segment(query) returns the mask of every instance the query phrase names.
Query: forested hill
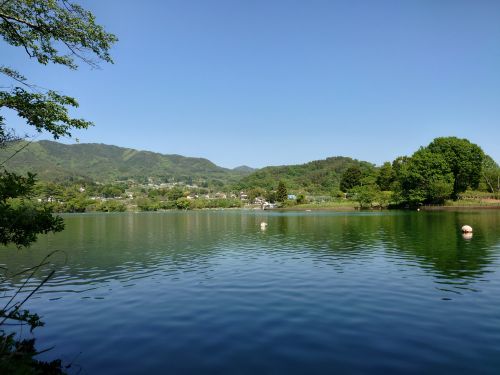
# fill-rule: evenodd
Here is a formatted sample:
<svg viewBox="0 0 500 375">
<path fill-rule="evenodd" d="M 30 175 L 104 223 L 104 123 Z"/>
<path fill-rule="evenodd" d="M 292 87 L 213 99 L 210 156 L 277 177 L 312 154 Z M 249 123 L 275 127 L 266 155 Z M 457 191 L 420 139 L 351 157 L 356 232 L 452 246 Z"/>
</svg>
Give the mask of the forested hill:
<svg viewBox="0 0 500 375">
<path fill-rule="evenodd" d="M 300 165 L 272 166 L 257 170 L 245 166 L 229 169 L 220 167 L 206 159 L 163 154 L 102 144 L 73 144 L 69 145 L 51 141 L 34 142 L 25 147 L 26 142 L 20 141 L 5 149 L 0 149 L 0 160 L 5 160 L 19 150 L 17 154 L 5 163 L 6 169 L 20 173 L 35 172 L 40 180 L 60 182 L 86 180 L 107 183 L 119 180 L 133 179 L 139 182 L 147 182 L 151 177 L 157 181 L 194 183 L 202 186 L 221 187 L 227 184 L 237 189 L 262 188 L 271 190 L 276 188 L 277 183 L 280 179 L 292 190 L 303 190 L 311 192 L 329 192 L 333 189 L 338 189 L 341 176 L 349 167 L 358 166 L 368 176 L 374 169 L 374 165 L 346 157 L 331 157 L 324 160 L 319 160 Z"/>
<path fill-rule="evenodd" d="M 84 179 L 101 182 L 110 182 L 118 180 L 133 179 L 146 182 L 150 177 L 156 178 L 161 181 L 178 181 L 201 184 L 220 185 L 237 182 L 241 177 L 253 172 L 251 168 L 238 168 L 233 170 L 220 167 L 206 159 L 163 154 L 102 144 L 73 144 L 69 145 L 51 141 L 39 141 L 31 144 L 24 148 L 25 142 L 17 142 L 6 149 L 0 149 L 0 158 L 2 162 L 18 150 L 23 149 L 4 164 L 6 169 L 20 173 L 35 172 L 40 180 L 57 181 L 80 180 Z"/>
<path fill-rule="evenodd" d="M 315 193 L 323 192 L 329 194 L 332 190 L 339 189 L 340 179 L 344 172 L 350 167 L 359 167 L 363 175 L 368 175 L 373 174 L 375 170 L 375 166 L 370 163 L 346 157 L 337 156 L 321 160 L 312 161 L 304 164 L 298 165 L 271 166 L 260 169 L 241 179 L 236 185 L 237 188 L 242 189 L 260 188 L 268 190 L 276 189 L 277 181 L 283 181 L 289 190 L 305 190 L 306 192 Z"/>
</svg>

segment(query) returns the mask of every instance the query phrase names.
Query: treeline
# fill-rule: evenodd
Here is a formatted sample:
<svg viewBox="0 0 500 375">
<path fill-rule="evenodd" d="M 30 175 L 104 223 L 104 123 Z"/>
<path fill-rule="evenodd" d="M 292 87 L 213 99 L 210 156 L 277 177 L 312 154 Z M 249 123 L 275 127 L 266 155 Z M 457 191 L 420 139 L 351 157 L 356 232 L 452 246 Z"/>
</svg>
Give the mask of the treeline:
<svg viewBox="0 0 500 375">
<path fill-rule="evenodd" d="M 307 203 L 307 201 L 316 201 L 320 204 L 356 202 L 360 207 L 397 207 L 416 206 L 424 204 L 442 204 L 448 200 L 457 200 L 463 198 L 481 197 L 500 198 L 500 169 L 493 159 L 484 153 L 480 147 L 467 140 L 454 137 L 435 138 L 428 146 L 422 147 L 410 156 L 402 156 L 379 167 L 369 163 L 342 157 L 338 157 L 297 165 L 264 168 L 242 179 L 233 189 L 241 189 L 246 191 L 250 200 L 255 197 L 263 197 L 270 202 L 279 201 L 276 197 L 279 182 L 283 182 L 288 191 L 297 196 L 292 200 L 285 200 L 285 206 Z"/>
<path fill-rule="evenodd" d="M 210 190 L 203 188 L 189 188 L 185 186 L 158 189 L 154 188 L 146 188 L 140 185 L 130 185 L 125 183 L 105 184 L 99 184 L 91 182 L 73 184 L 69 183 L 59 183 L 39 181 L 34 190 L 31 198 L 34 203 L 40 203 L 51 208 L 55 212 L 121 212 L 129 210 L 136 211 L 153 211 L 175 209 L 233 208 L 242 206 L 242 202 L 235 197 L 214 197 L 213 193 L 210 198 L 205 197 L 210 195 Z"/>
<path fill-rule="evenodd" d="M 261 205 L 277 203 L 281 207 L 309 204 L 324 205 L 358 205 L 363 208 L 372 207 L 402 207 L 426 204 L 442 204 L 447 200 L 487 198 L 500 198 L 500 168 L 491 157 L 487 156 L 480 147 L 465 139 L 448 137 L 434 139 L 428 146 L 422 147 L 410 156 L 402 156 L 379 167 L 369 163 L 343 157 L 335 157 L 300 165 L 263 168 L 243 178 L 236 184 L 227 184 L 215 189 L 180 184 L 168 187 L 129 181 L 101 184 L 87 180 L 76 182 L 59 183 L 39 181 L 32 197 L 37 201 L 50 205 L 55 212 L 122 211 L 130 210 L 149 211 L 176 209 L 230 208 L 250 204 Z"/>
<path fill-rule="evenodd" d="M 367 162 L 361 161 L 347 157 L 342 157 L 338 156 L 299 165 L 271 166 L 260 169 L 249 175 L 242 178 L 236 183 L 231 186 L 231 190 L 238 191 L 246 191 L 254 189 L 262 189 L 266 191 L 276 191 L 279 180 L 283 182 L 289 191 L 300 192 L 310 195 L 328 195 L 335 190 L 339 190 L 340 181 L 343 174 L 349 167 L 356 167 L 364 174 L 370 174 L 375 173 L 375 165 Z"/>
<path fill-rule="evenodd" d="M 41 141 L 30 143 L 23 141 L 12 141 L 7 143 L 4 148 L 0 147 L 0 160 L 6 160 L 5 167 L 9 170 L 22 174 L 29 172 L 36 173 L 38 178 L 42 180 L 62 183 L 82 181 L 99 181 L 105 183 L 111 183 L 118 180 L 124 181 L 133 180 L 138 183 L 182 183 L 216 189 L 237 181 L 242 177 L 249 174 L 253 170 L 242 168 L 232 170 L 218 166 L 208 160 L 201 158 L 186 157 L 178 155 L 167 155 L 146 151 L 142 151 L 109 145 L 99 144 L 75 144 L 69 145 L 51 141 Z M 10 158 L 15 153 L 16 157 Z"/>
<path fill-rule="evenodd" d="M 356 166 L 348 168 L 342 176 L 339 189 L 349 195 L 351 199 L 358 201 L 362 207 L 371 206 L 374 202 L 398 207 L 403 206 L 416 206 L 424 204 L 441 204 L 448 200 L 456 200 L 461 198 L 461 194 L 467 191 L 474 190 L 481 192 L 489 192 L 491 197 L 498 198 L 500 193 L 500 168 L 491 157 L 487 156 L 479 146 L 467 140 L 454 137 L 443 137 L 434 139 L 427 147 L 422 147 L 411 156 L 398 157 L 394 161 L 385 163 L 374 171 L 366 173 Z"/>
</svg>

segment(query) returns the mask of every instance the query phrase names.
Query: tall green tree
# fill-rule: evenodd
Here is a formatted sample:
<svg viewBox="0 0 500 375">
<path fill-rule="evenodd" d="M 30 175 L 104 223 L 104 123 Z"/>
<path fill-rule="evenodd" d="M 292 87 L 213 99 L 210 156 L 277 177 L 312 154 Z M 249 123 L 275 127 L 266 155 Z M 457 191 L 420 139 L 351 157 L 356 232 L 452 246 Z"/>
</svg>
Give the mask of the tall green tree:
<svg viewBox="0 0 500 375">
<path fill-rule="evenodd" d="M 82 61 L 93 66 L 97 66 L 97 61 L 113 62 L 108 51 L 117 39 L 114 35 L 106 32 L 103 27 L 95 23 L 94 15 L 77 4 L 73 4 L 66 0 L 0 0 L 0 36 L 6 44 L 23 49 L 29 58 L 34 59 L 45 66 L 49 63 L 62 65 L 72 69 L 77 69 L 77 61 Z M 79 105 L 75 99 L 52 90 L 42 90 L 34 85 L 20 72 L 11 66 L 0 65 L 0 109 L 0 147 L 5 147 L 17 138 L 15 131 L 6 124 L 4 114 L 6 109 L 11 110 L 39 132 L 47 132 L 55 138 L 63 136 L 71 136 L 71 130 L 86 128 L 91 125 L 89 121 L 72 117 L 68 110 Z M 51 207 L 36 207 L 24 200 L 32 194 L 35 182 L 35 175 L 29 173 L 24 177 L 4 170 L 4 160 L 0 162 L 0 233 L 0 242 L 5 245 L 12 243 L 18 246 L 26 246 L 35 241 L 38 234 L 63 230 L 62 219 L 52 215 Z M 59 360 L 48 364 L 32 359 L 36 353 L 33 340 L 16 341 L 13 334 L 6 334 L 1 327 L 7 320 L 27 323 L 32 329 L 42 324 L 37 315 L 21 309 L 24 301 L 8 306 L 0 307 L 0 373 L 61 373 L 61 364 Z"/>
<path fill-rule="evenodd" d="M 380 168 L 378 171 L 377 177 L 376 178 L 376 182 L 381 191 L 387 191 L 391 190 L 393 182 L 394 182 L 395 178 L 395 174 L 393 170 L 393 168 L 390 162 L 385 162 Z"/>
<path fill-rule="evenodd" d="M 496 162 L 489 156 L 485 156 L 482 167 L 483 181 L 486 186 L 486 190 L 492 193 L 499 194 L 500 192 L 500 168 Z"/>
<path fill-rule="evenodd" d="M 360 186 L 362 178 L 362 172 L 359 166 L 351 166 L 343 173 L 340 182 L 340 189 L 344 192 L 348 191 L 356 186 Z"/>
<path fill-rule="evenodd" d="M 404 202 L 415 205 L 428 202 L 436 203 L 440 203 L 449 198 L 453 191 L 453 186 L 454 178 L 450 168 L 443 155 L 432 152 L 426 148 L 422 148 L 414 153 L 412 157 L 402 164 L 399 173 L 398 181 L 401 191 L 401 197 Z"/>
<path fill-rule="evenodd" d="M 94 15 L 77 4 L 64 0 L 6 0 L 0 2 L 0 37 L 8 44 L 15 47 L 21 47 L 29 57 L 44 65 L 51 63 L 62 65 L 74 70 L 78 67 L 77 60 L 93 66 L 97 66 L 98 61 L 112 62 L 109 50 L 118 39 L 112 34 L 106 32 L 102 26 L 96 24 Z M 29 125 L 34 127 L 38 132 L 47 132 L 57 139 L 63 136 L 71 136 L 71 130 L 86 128 L 93 123 L 83 119 L 73 118 L 69 113 L 69 109 L 79 105 L 76 99 L 51 90 L 42 90 L 34 85 L 20 72 L 13 67 L 0 65 L 0 76 L 4 76 L 0 83 L 0 147 L 10 144 L 16 137 L 15 130 L 8 127 L 2 114 L 5 109 L 12 110 Z M 0 242 L 5 244 L 12 242 L 19 246 L 25 246 L 34 241 L 37 233 L 62 230 L 62 221 L 47 214 L 49 208 L 43 208 L 43 215 L 40 208 L 34 209 L 21 204 L 11 205 L 12 200 L 26 197 L 32 192 L 35 181 L 34 175 L 19 176 L 4 170 L 0 172 L 0 195 L 2 199 L 0 203 Z"/>
<path fill-rule="evenodd" d="M 356 186 L 350 190 L 353 195 L 353 200 L 359 203 L 361 208 L 368 208 L 372 206 L 372 205 L 377 199 L 379 197 L 380 191 L 376 185 L 365 185 L 361 186 Z"/>
<path fill-rule="evenodd" d="M 456 137 L 443 137 L 434 139 L 426 148 L 431 152 L 442 156 L 450 169 L 454 177 L 453 192 L 453 198 L 457 198 L 458 194 L 469 188 L 477 189 L 482 176 L 482 164 L 485 157 L 483 150 L 477 145 L 472 143 L 466 139 L 460 139 Z"/>
<path fill-rule="evenodd" d="M 276 200 L 279 202 L 285 202 L 288 196 L 286 187 L 283 181 L 279 181 L 277 189 Z"/>
</svg>

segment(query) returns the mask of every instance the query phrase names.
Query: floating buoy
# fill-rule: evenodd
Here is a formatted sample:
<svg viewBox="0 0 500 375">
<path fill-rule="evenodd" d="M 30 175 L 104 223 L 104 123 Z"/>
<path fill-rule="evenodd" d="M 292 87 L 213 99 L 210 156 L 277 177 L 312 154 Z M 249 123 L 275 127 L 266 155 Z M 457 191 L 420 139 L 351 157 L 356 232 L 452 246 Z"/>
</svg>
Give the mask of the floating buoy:
<svg viewBox="0 0 500 375">
<path fill-rule="evenodd" d="M 464 232 L 463 234 L 462 232 L 462 236 L 465 240 L 469 240 L 472 239 L 473 235 L 473 233 L 471 232 Z"/>
<path fill-rule="evenodd" d="M 472 227 L 468 225 L 463 225 L 461 229 L 462 233 L 472 233 L 473 231 Z"/>
<path fill-rule="evenodd" d="M 261 230 L 265 230 L 266 229 L 268 224 L 265 222 L 261 222 L 261 225 L 260 223 Z"/>
</svg>

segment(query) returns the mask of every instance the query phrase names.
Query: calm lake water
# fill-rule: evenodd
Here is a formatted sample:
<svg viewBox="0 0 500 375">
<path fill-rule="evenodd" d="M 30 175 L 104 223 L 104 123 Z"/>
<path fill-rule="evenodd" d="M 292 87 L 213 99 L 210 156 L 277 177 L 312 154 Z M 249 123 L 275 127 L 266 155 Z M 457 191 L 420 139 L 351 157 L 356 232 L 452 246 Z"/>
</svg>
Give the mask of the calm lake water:
<svg viewBox="0 0 500 375">
<path fill-rule="evenodd" d="M 52 250 L 61 250 L 51 258 L 57 270 L 56 275 L 26 306 L 42 316 L 47 326 L 35 330 L 39 349 L 56 346 L 41 358 L 61 358 L 72 365 L 70 372 L 83 374 L 208 373 L 220 374 L 411 373 L 500 374 L 500 211 L 440 212 L 385 212 L 367 213 L 226 211 L 65 215 L 66 230 L 56 235 L 43 236 L 29 250 L 3 249 L 0 253 L 0 264 L 7 265 L 11 273 L 34 265 Z M 19 277 L 11 280 L 2 296 L 9 296 L 24 280 Z M 463 239 L 459 229 L 465 223 L 475 229 L 473 239 Z M 32 288 L 47 273 L 47 269 L 29 284 Z M 269 222 L 267 230 L 260 230 L 261 221 Z"/>
</svg>

